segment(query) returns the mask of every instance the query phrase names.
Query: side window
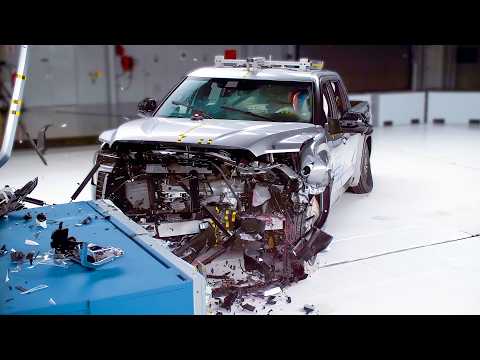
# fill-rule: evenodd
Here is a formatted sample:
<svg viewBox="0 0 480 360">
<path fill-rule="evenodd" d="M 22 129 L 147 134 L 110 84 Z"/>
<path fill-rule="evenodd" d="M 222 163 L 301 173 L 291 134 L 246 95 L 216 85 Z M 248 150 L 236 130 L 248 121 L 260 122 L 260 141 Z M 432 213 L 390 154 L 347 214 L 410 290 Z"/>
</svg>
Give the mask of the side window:
<svg viewBox="0 0 480 360">
<path fill-rule="evenodd" d="M 325 118 L 327 118 L 331 117 L 331 111 L 324 92 L 322 92 L 322 94 L 323 100 L 322 98 L 323 105 L 323 109 L 325 116 Z"/>
<path fill-rule="evenodd" d="M 329 81 L 330 84 L 332 89 L 332 93 L 334 98 L 334 104 L 337 108 L 339 114 L 342 115 L 347 111 L 347 105 L 345 102 L 345 100 L 340 87 L 341 85 L 337 82 L 339 81 Z"/>
<path fill-rule="evenodd" d="M 341 131 L 339 125 L 340 114 L 335 103 L 334 96 L 334 91 L 332 87 L 332 81 L 328 81 L 322 84 L 322 104 L 324 113 L 326 117 L 328 128 L 328 132 L 332 134 L 339 134 Z"/>
<path fill-rule="evenodd" d="M 338 114 L 337 110 L 332 106 L 335 106 L 333 100 L 333 92 L 331 86 L 331 82 L 329 81 L 322 84 L 322 100 L 323 110 L 327 119 L 335 119 L 339 117 Z"/>
</svg>

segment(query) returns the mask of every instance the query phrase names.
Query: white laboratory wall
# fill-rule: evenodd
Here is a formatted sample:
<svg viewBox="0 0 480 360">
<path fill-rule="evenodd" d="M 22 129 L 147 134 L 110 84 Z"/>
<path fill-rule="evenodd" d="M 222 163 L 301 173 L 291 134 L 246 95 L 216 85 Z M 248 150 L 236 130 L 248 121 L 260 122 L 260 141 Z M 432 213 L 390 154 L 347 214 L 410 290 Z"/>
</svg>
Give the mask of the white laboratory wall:
<svg viewBox="0 0 480 360">
<path fill-rule="evenodd" d="M 425 92 L 403 92 L 401 93 L 392 93 L 378 94 L 377 120 L 377 124 L 382 124 L 386 121 L 392 121 L 394 125 L 410 125 L 412 119 L 419 119 L 423 124 L 425 104 Z"/>
<path fill-rule="evenodd" d="M 50 138 L 88 136 L 96 135 L 110 126 L 112 122 L 104 108 L 107 101 L 107 75 L 106 45 L 36 45 L 29 48 L 29 66 L 24 96 L 25 108 L 22 119 L 31 135 L 36 138 L 37 132 L 47 124 L 54 125 L 46 132 Z M 98 72 L 100 76 L 92 80 L 91 73 Z M 17 139 L 23 139 L 22 132 L 17 132 Z M 103 105 L 101 111 L 94 106 L 98 104 Z M 64 123 L 67 127 L 61 127 Z"/>
<path fill-rule="evenodd" d="M 75 73 L 76 77 L 75 82 L 77 90 L 77 98 L 75 104 L 103 104 L 107 103 L 107 60 L 106 45 L 80 45 L 75 47 Z M 98 78 L 91 76 L 97 72 L 99 72 Z"/>
<path fill-rule="evenodd" d="M 107 99 L 106 60 L 106 45 L 35 45 L 29 47 L 29 62 L 28 77 L 25 87 L 24 100 L 27 107 L 106 103 Z M 92 79 L 89 74 L 99 71 L 100 75 L 97 79 Z"/>
<path fill-rule="evenodd" d="M 27 110 L 22 113 L 21 120 L 25 125 L 32 138 L 36 139 L 39 130 L 46 125 L 51 125 L 47 132 L 47 138 L 70 138 L 92 136 L 97 136 L 103 131 L 117 126 L 112 126 L 116 120 L 108 115 L 108 107 L 104 105 L 90 104 L 88 105 L 82 105 L 46 107 L 37 107 Z M 16 137 L 17 140 L 26 140 L 24 134 L 19 130 Z"/>
<path fill-rule="evenodd" d="M 480 119 L 480 92 L 442 92 L 430 91 L 428 94 L 428 122 L 432 123 L 433 119 L 440 118 L 444 119 L 446 124 L 468 124 L 470 119 Z"/>
</svg>

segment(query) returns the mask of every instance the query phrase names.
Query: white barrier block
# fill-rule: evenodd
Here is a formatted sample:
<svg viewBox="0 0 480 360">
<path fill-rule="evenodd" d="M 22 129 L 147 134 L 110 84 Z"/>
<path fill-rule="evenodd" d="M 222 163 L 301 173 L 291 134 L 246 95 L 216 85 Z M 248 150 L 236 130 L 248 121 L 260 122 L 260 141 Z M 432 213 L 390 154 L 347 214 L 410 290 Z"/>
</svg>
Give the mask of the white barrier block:
<svg viewBox="0 0 480 360">
<path fill-rule="evenodd" d="M 425 92 L 406 92 L 402 93 L 394 93 L 378 94 L 378 124 L 383 125 L 384 121 L 392 121 L 394 125 L 410 125 L 413 118 L 414 119 L 419 119 L 420 123 L 424 123 L 425 99 Z"/>
<path fill-rule="evenodd" d="M 433 124 L 433 119 L 444 119 L 446 124 L 468 124 L 470 119 L 480 119 L 480 92 L 465 92 L 467 91 L 445 92 L 429 91 L 428 96 L 428 122 Z"/>
</svg>

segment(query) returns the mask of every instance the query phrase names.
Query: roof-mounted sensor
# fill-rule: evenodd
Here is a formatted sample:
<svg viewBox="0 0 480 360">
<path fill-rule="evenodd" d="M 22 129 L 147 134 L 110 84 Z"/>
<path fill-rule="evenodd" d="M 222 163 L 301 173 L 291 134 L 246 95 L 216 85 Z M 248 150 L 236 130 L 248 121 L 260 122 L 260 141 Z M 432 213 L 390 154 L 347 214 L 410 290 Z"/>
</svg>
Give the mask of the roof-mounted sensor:
<svg viewBox="0 0 480 360">
<path fill-rule="evenodd" d="M 255 57 L 244 59 L 227 59 L 223 56 L 215 56 L 215 67 L 229 67 L 234 68 L 243 67 L 251 71 L 256 71 L 267 68 L 273 68 L 304 71 L 317 70 L 323 69 L 324 63 L 323 61 L 312 61 L 307 58 L 302 58 L 298 61 L 282 61 L 268 60 L 264 57 Z"/>
</svg>

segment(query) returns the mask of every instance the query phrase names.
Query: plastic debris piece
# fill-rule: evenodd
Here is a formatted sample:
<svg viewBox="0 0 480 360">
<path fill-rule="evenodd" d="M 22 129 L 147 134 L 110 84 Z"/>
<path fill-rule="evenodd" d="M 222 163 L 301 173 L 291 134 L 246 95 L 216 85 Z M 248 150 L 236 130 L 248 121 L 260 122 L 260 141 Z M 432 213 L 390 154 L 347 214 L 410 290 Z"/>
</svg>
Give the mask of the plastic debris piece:
<svg viewBox="0 0 480 360">
<path fill-rule="evenodd" d="M 234 291 L 225 297 L 221 305 L 220 306 L 225 309 L 230 310 L 232 304 L 234 303 L 238 296 L 238 292 Z"/>
<path fill-rule="evenodd" d="M 26 255 L 26 259 L 29 260 L 30 264 L 31 267 L 33 264 L 33 262 L 35 255 L 33 252 L 30 252 Z M 37 254 L 38 256 L 38 253 Z"/>
<path fill-rule="evenodd" d="M 29 290 L 23 287 L 18 285 L 14 287 L 16 288 L 16 289 L 22 292 Z"/>
<path fill-rule="evenodd" d="M 270 314 L 273 310 L 274 309 L 270 309 L 267 313 L 267 315 L 271 315 Z"/>
<path fill-rule="evenodd" d="M 6 245 L 4 244 L 0 249 L 0 256 L 4 256 L 7 252 Z"/>
<path fill-rule="evenodd" d="M 279 294 L 282 291 L 280 287 L 274 287 L 274 288 L 264 291 L 263 295 L 265 296 L 263 297 L 268 297 L 270 296 Z"/>
<path fill-rule="evenodd" d="M 56 305 L 56 303 L 54 299 L 52 298 L 50 298 L 48 302 L 48 303 L 52 305 Z"/>
<path fill-rule="evenodd" d="M 43 213 L 39 213 L 36 218 L 39 222 L 45 222 L 47 219 L 46 215 Z"/>
<path fill-rule="evenodd" d="M 10 278 L 9 277 L 9 271 L 7 268 L 7 271 L 5 281 L 6 283 L 9 282 Z"/>
<path fill-rule="evenodd" d="M 40 290 L 47 288 L 48 288 L 48 285 L 44 284 L 40 284 L 42 285 L 39 285 L 35 287 L 28 290 L 23 291 L 23 292 L 20 293 L 22 294 L 27 294 Z"/>
<path fill-rule="evenodd" d="M 66 268 L 71 264 L 70 259 L 66 258 L 62 258 L 55 254 L 53 249 L 41 256 L 41 260 L 36 263 L 36 264 L 41 265 L 48 265 Z"/>
<path fill-rule="evenodd" d="M 47 228 L 47 218 L 45 214 L 41 213 L 39 213 L 36 218 L 36 221 L 37 225 L 45 229 Z"/>
<path fill-rule="evenodd" d="M 25 243 L 26 245 L 35 246 L 39 246 L 40 244 L 35 241 L 27 239 L 26 238 Z"/>
<path fill-rule="evenodd" d="M 23 218 L 25 221 L 29 221 L 32 220 L 32 214 L 31 216 L 30 212 L 27 212 L 26 216 L 25 214 Z"/>
<path fill-rule="evenodd" d="M 7 303 L 15 299 L 13 298 L 8 298 L 8 300 L 7 298 L 5 302 Z"/>
<path fill-rule="evenodd" d="M 82 223 L 80 224 L 86 225 L 91 223 L 92 222 L 92 218 L 89 216 L 88 216 L 80 222 Z"/>
<path fill-rule="evenodd" d="M 20 252 L 14 251 L 10 253 L 11 259 L 12 262 L 16 262 L 23 261 L 24 257 L 25 259 L 25 254 L 23 252 L 19 251 Z"/>
<path fill-rule="evenodd" d="M 267 304 L 272 305 L 276 304 L 276 301 L 274 300 L 275 298 L 276 297 L 272 295 L 270 296 L 269 296 L 267 300 Z"/>
<path fill-rule="evenodd" d="M 257 184 L 256 184 L 253 191 L 252 202 L 252 207 L 256 207 L 261 205 L 271 198 L 271 195 L 268 189 L 269 188 L 263 185 Z"/>
<path fill-rule="evenodd" d="M 256 309 L 255 306 L 252 305 L 247 303 L 243 303 L 242 305 L 241 303 L 241 307 L 246 310 L 253 312 Z"/>
<path fill-rule="evenodd" d="M 306 304 L 308 305 L 304 305 L 303 311 L 304 310 L 306 315 L 307 315 L 314 311 L 316 306 L 312 305 Z"/>
<path fill-rule="evenodd" d="M 290 296 L 287 296 L 287 301 L 286 299 L 287 303 L 291 303 L 292 301 Z"/>
</svg>

